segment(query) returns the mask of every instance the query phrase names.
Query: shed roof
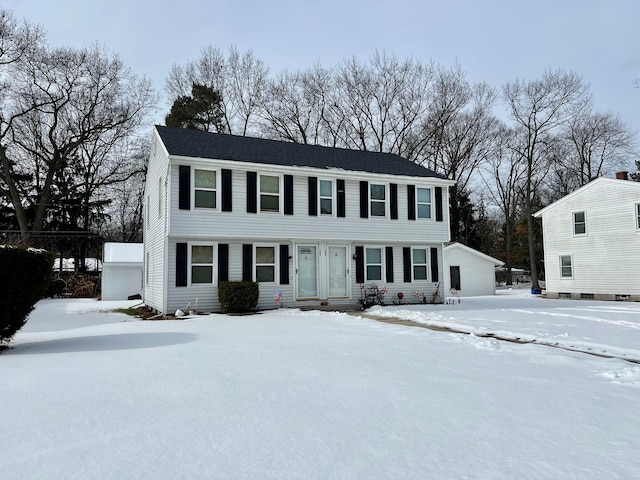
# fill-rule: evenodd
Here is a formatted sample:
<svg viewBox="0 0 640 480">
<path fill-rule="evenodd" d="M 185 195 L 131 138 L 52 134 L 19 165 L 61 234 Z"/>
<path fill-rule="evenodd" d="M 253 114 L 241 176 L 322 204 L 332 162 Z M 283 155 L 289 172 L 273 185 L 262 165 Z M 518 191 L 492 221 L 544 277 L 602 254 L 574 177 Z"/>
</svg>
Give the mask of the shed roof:
<svg viewBox="0 0 640 480">
<path fill-rule="evenodd" d="M 175 156 L 225 160 L 286 166 L 298 166 L 322 169 L 337 169 L 358 172 L 419 177 L 427 177 L 448 180 L 446 177 L 395 154 L 344 149 L 249 137 L 207 132 L 191 129 L 169 127 L 156 125 L 156 129 L 169 154 Z"/>
<path fill-rule="evenodd" d="M 495 266 L 499 266 L 504 265 L 504 262 L 465 245 L 457 242 L 453 242 L 442 247 L 445 253 L 454 249 L 459 249 L 475 255 L 483 260 L 493 264 Z"/>
<path fill-rule="evenodd" d="M 104 252 L 103 263 L 142 263 L 144 258 L 144 245 L 141 243 L 128 243 L 106 242 L 104 245 Z"/>
</svg>

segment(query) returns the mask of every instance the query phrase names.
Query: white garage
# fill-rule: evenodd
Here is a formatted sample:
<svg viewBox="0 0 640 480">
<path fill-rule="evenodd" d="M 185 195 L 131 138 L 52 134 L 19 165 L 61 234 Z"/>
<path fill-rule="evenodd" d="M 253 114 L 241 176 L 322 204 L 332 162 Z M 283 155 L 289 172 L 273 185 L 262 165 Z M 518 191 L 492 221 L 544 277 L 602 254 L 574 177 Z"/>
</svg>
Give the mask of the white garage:
<svg viewBox="0 0 640 480">
<path fill-rule="evenodd" d="M 473 296 L 494 295 L 496 283 L 495 276 L 495 266 L 502 266 L 504 262 L 457 242 L 443 246 L 444 266 L 445 296 L 450 296 L 452 287 L 457 290 L 458 295 L 468 297 Z"/>
<path fill-rule="evenodd" d="M 102 300 L 127 300 L 130 296 L 143 294 L 143 264 L 144 252 L 142 243 L 124 243 L 106 242 L 104 246 L 102 281 Z"/>
</svg>

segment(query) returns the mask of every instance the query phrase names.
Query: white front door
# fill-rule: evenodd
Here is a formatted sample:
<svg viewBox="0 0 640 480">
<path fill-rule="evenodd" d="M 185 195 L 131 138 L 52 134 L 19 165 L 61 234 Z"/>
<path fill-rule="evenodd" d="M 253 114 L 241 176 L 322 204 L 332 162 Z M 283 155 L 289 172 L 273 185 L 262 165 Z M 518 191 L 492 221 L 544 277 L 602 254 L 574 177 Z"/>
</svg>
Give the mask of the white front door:
<svg viewBox="0 0 640 480">
<path fill-rule="evenodd" d="M 347 246 L 329 246 L 327 255 L 328 271 L 328 298 L 344 297 L 348 297 L 348 281 Z"/>
<path fill-rule="evenodd" d="M 339 298 L 348 297 L 349 287 L 348 246 L 344 245 L 308 244 L 296 245 L 296 283 L 297 299 Z"/>
<path fill-rule="evenodd" d="M 318 247 L 315 245 L 297 245 L 297 298 L 303 299 L 306 298 L 318 298 Z"/>
</svg>

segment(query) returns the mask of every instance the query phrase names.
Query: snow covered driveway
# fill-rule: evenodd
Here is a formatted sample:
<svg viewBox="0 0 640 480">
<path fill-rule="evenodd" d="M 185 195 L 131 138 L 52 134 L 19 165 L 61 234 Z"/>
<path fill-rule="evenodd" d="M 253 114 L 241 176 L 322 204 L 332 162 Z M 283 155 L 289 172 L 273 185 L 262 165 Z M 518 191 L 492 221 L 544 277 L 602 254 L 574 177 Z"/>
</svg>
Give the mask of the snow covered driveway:
<svg viewBox="0 0 640 480">
<path fill-rule="evenodd" d="M 637 479 L 640 466 L 640 366 L 618 359 L 607 359 L 530 344 L 521 345 L 484 338 L 381 323 L 344 314 L 283 309 L 250 316 L 211 315 L 178 321 L 137 321 L 123 315 L 97 311 L 115 306 L 110 302 L 50 300 L 40 302 L 23 331 L 16 336 L 11 349 L 0 355 L 0 408 L 4 424 L 0 432 L 0 469 L 3 479 L 452 479 Z M 639 337 L 637 304 L 550 301 L 521 296 L 464 299 L 460 305 L 386 307 L 385 315 L 399 311 L 457 327 L 561 339 L 636 356 Z"/>
</svg>

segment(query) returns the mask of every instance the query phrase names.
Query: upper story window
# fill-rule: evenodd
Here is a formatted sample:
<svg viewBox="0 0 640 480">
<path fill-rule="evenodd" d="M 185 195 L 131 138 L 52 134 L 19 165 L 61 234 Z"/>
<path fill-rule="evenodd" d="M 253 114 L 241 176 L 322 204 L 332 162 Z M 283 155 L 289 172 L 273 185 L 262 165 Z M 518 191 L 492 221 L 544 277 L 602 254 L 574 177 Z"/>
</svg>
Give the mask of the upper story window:
<svg viewBox="0 0 640 480">
<path fill-rule="evenodd" d="M 280 176 L 260 175 L 259 183 L 260 199 L 260 212 L 280 212 Z"/>
<path fill-rule="evenodd" d="M 431 189 L 429 188 L 416 188 L 417 213 L 417 217 L 424 219 L 430 219 L 431 217 L 432 204 Z"/>
<path fill-rule="evenodd" d="M 424 248 L 414 248 L 412 251 L 413 275 L 413 280 L 428 280 L 427 257 L 427 250 Z"/>
<path fill-rule="evenodd" d="M 275 282 L 276 276 L 276 247 L 272 245 L 255 245 L 255 280 L 258 282 Z"/>
<path fill-rule="evenodd" d="M 370 208 L 371 216 L 376 217 L 386 217 L 386 184 L 375 184 L 371 183 L 370 186 Z"/>
<path fill-rule="evenodd" d="M 586 234 L 586 215 L 584 211 L 578 212 L 573 212 L 573 229 L 574 235 L 581 235 Z"/>
<path fill-rule="evenodd" d="M 213 283 L 213 245 L 191 245 L 191 284 L 209 284 Z"/>
<path fill-rule="evenodd" d="M 639 231 L 640 229 L 640 203 L 635 205 L 636 211 L 636 227 Z"/>
<path fill-rule="evenodd" d="M 323 215 L 333 215 L 334 209 L 334 186 L 333 181 L 327 180 L 319 180 L 319 197 L 320 213 Z"/>
<path fill-rule="evenodd" d="M 382 248 L 378 247 L 374 248 L 366 248 L 365 256 L 366 272 L 366 281 L 382 280 L 383 275 Z"/>
<path fill-rule="evenodd" d="M 571 255 L 562 255 L 559 257 L 560 261 L 561 278 L 572 278 L 572 259 Z"/>
<path fill-rule="evenodd" d="M 195 208 L 200 208 L 217 209 L 217 172 L 214 170 L 208 170 L 194 169 L 194 204 Z"/>
</svg>

